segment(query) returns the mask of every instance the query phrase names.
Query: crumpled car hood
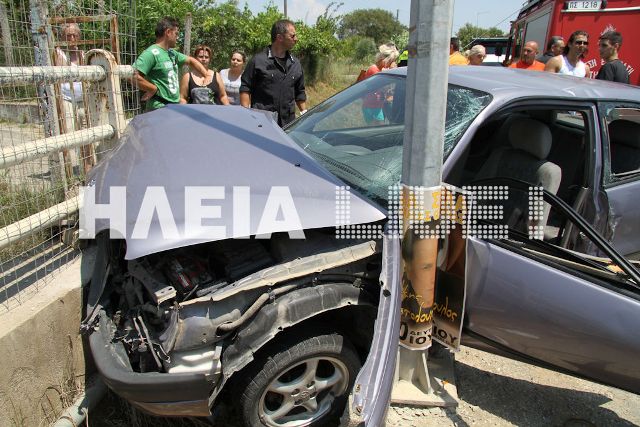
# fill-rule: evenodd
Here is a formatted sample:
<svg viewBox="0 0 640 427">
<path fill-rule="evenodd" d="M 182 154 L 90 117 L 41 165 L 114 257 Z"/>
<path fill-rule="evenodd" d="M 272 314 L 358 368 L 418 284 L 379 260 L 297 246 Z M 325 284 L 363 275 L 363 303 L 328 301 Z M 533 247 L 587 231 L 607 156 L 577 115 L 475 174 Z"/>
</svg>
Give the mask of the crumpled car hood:
<svg viewBox="0 0 640 427">
<path fill-rule="evenodd" d="M 95 204 L 110 203 L 110 188 L 126 186 L 126 227 L 127 259 L 133 259 L 157 252 L 215 240 L 247 237 L 252 235 L 336 226 L 336 187 L 345 185 L 321 166 L 279 128 L 269 113 L 238 107 L 194 105 L 175 105 L 138 116 L 131 121 L 118 147 L 92 171 L 88 181 L 95 189 Z M 223 187 L 224 195 L 202 200 L 202 206 L 219 206 L 219 217 L 204 217 L 200 225 L 224 227 L 224 236 L 197 235 L 185 233 L 192 218 L 185 214 L 185 187 Z M 140 211 L 148 187 L 160 187 L 166 196 L 179 235 L 169 235 L 163 232 L 157 211 Z M 352 224 L 373 222 L 385 218 L 385 213 L 367 200 L 351 192 L 350 205 L 350 220 Z M 286 202 L 282 202 L 282 197 L 268 200 L 274 187 L 287 187 L 295 208 L 301 227 L 292 226 L 291 221 L 284 221 Z M 132 236 L 137 219 L 145 221 L 145 237 Z M 96 218 L 95 233 L 109 228 L 109 220 Z M 277 215 L 265 213 L 265 207 L 270 202 L 272 207 L 281 203 Z M 233 187 L 249 187 L 239 191 L 237 197 Z M 157 197 L 145 203 L 165 200 Z M 265 214 L 267 219 L 259 226 Z"/>
</svg>

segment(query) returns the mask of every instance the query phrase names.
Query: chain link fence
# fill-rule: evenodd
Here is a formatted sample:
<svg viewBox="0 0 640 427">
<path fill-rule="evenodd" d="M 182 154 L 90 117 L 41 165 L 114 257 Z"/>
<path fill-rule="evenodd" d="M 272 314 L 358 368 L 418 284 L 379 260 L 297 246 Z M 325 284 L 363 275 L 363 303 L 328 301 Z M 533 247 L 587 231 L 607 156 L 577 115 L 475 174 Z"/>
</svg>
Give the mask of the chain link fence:
<svg viewBox="0 0 640 427">
<path fill-rule="evenodd" d="M 130 67 L 116 67 L 133 63 L 136 53 L 135 0 L 0 0 L 0 315 L 20 304 L 48 283 L 54 271 L 77 256 L 77 223 L 78 191 L 86 179 L 86 175 L 114 144 L 124 126 L 124 119 L 129 119 L 138 113 L 138 94 L 124 77 L 131 74 Z M 100 54 L 93 54 L 94 49 L 104 49 L 112 54 L 112 64 Z M 105 71 L 104 64 L 115 72 Z"/>
</svg>

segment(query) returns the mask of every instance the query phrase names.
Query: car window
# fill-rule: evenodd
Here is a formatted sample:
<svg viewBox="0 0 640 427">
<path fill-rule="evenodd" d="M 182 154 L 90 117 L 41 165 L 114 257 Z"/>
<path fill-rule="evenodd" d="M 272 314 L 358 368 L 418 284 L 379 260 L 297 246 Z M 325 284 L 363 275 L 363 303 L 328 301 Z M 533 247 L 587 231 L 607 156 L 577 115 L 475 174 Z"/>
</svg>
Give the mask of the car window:
<svg viewBox="0 0 640 427">
<path fill-rule="evenodd" d="M 396 91 L 396 86 L 402 86 L 401 90 L 404 90 L 404 82 L 394 78 L 394 81 L 381 86 L 377 85 L 372 85 L 371 89 L 361 96 L 353 98 L 351 102 L 348 103 L 331 114 L 327 114 L 319 120 L 314 127 L 315 132 L 389 125 L 397 121 L 392 114 L 391 108 L 394 104 L 394 95 Z M 372 82 L 364 82 L 365 85 Z"/>
<path fill-rule="evenodd" d="M 612 104 L 608 104 L 605 108 L 605 122 L 607 127 L 606 132 L 608 139 L 608 143 L 605 147 L 605 153 L 607 154 L 606 181 L 610 183 L 626 180 L 640 178 L 640 108 L 636 108 L 629 106 L 621 106 Z"/>
<path fill-rule="evenodd" d="M 552 212 L 549 205 L 541 202 L 539 219 L 532 220 L 530 213 L 532 200 L 529 187 L 545 189 L 571 206 L 575 204 L 581 188 L 585 187 L 590 168 L 592 140 L 591 133 L 592 113 L 590 109 L 575 110 L 544 106 L 544 101 L 531 101 L 531 105 L 502 110 L 487 118 L 476 130 L 464 154 L 460 156 L 447 177 L 447 183 L 460 187 L 473 186 L 486 186 L 488 180 L 502 180 L 503 191 L 505 198 L 499 202 L 487 201 L 487 207 L 499 206 L 503 216 L 496 223 L 510 230 L 516 230 L 526 234 L 534 227 L 545 240 L 561 240 L 565 220 Z M 523 192 L 510 185 L 514 180 L 528 185 Z"/>
<path fill-rule="evenodd" d="M 556 123 L 575 128 L 580 129 L 584 129 L 584 119 L 582 115 L 578 112 L 574 111 L 566 111 L 564 112 L 559 112 L 556 117 Z"/>
<path fill-rule="evenodd" d="M 404 76 L 377 74 L 362 82 L 351 87 L 322 103 L 286 129 L 289 136 L 334 174 L 369 197 L 382 201 L 386 201 L 388 187 L 397 184 L 401 177 L 405 106 L 406 80 Z M 445 159 L 473 120 L 490 102 L 491 96 L 486 93 L 463 87 L 448 85 L 444 149 Z"/>
</svg>

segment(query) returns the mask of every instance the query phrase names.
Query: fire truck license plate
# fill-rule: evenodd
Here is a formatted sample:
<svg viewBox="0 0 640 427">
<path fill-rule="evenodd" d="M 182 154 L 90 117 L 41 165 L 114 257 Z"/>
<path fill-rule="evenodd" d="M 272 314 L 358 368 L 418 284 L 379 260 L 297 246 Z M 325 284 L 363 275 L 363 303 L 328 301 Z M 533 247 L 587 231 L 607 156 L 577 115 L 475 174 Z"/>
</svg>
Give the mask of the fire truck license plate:
<svg viewBox="0 0 640 427">
<path fill-rule="evenodd" d="M 567 9 L 570 10 L 585 11 L 600 10 L 602 1 L 598 0 L 599 1 L 567 1 Z"/>
</svg>

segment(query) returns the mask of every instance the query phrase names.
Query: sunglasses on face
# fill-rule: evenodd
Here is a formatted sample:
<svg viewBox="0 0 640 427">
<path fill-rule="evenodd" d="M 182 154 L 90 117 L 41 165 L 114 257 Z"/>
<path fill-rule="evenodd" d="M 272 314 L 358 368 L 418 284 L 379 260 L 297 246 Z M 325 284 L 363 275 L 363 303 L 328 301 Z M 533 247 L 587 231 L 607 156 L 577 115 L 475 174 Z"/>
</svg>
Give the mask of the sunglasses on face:
<svg viewBox="0 0 640 427">
<path fill-rule="evenodd" d="M 584 45 L 584 46 L 588 46 L 589 42 L 587 41 L 577 40 L 579 41 L 575 41 L 574 44 L 579 46 Z"/>
</svg>

